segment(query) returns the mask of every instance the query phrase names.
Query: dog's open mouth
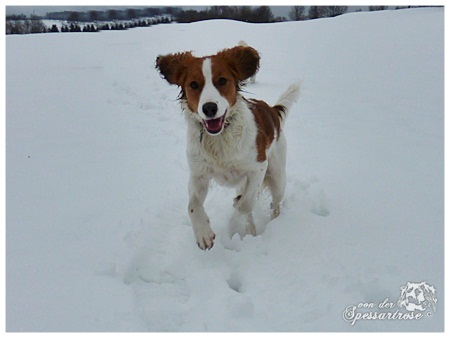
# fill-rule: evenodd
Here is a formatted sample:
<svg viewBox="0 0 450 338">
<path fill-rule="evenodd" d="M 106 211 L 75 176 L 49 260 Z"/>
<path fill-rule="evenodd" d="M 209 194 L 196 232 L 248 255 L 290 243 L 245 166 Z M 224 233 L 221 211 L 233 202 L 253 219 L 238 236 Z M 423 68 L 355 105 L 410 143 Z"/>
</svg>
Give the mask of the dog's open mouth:
<svg viewBox="0 0 450 338">
<path fill-rule="evenodd" d="M 209 134 L 217 134 L 221 132 L 224 126 L 225 118 L 226 113 L 220 117 L 216 119 L 203 120 L 205 128 Z"/>
</svg>

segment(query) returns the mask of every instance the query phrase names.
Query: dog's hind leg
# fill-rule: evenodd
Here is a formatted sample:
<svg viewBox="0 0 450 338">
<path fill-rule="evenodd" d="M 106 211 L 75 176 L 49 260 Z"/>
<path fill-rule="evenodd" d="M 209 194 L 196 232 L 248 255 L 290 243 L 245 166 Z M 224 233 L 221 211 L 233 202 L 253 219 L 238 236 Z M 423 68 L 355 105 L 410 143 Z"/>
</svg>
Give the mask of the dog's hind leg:
<svg viewBox="0 0 450 338">
<path fill-rule="evenodd" d="M 256 229 L 255 224 L 253 218 L 252 212 L 258 193 L 260 192 L 267 169 L 268 162 L 266 161 L 261 163 L 260 162 L 258 169 L 248 174 L 246 178 L 245 183 L 241 186 L 240 193 L 234 200 L 234 206 L 239 213 L 246 216 L 246 232 L 251 235 L 256 236 Z"/>
<path fill-rule="evenodd" d="M 257 196 L 262 186 L 264 178 L 266 173 L 268 163 L 269 162 L 265 161 L 258 164 L 258 168 L 255 170 L 247 174 L 246 179 L 240 190 L 238 190 L 242 192 L 239 196 L 234 199 L 234 207 L 239 213 L 243 215 L 247 215 L 251 213 L 253 209 Z"/>
<path fill-rule="evenodd" d="M 271 206 L 272 211 L 271 215 L 272 219 L 277 217 L 280 213 L 280 205 L 285 193 L 286 177 L 286 142 L 285 138 L 283 134 L 281 134 L 277 144 L 277 149 L 271 155 L 269 162 L 268 168 L 264 182 L 264 184 L 268 187 L 272 197 L 272 201 Z"/>
<path fill-rule="evenodd" d="M 248 213 L 250 214 L 245 215 L 246 219 L 246 233 L 251 235 L 256 236 L 256 228 L 252 213 Z M 242 197 L 242 195 L 240 194 L 235 198 L 234 199 L 234 205 L 236 208 L 236 205 Z M 239 212 L 236 213 L 239 215 Z"/>
<path fill-rule="evenodd" d="M 246 216 L 247 217 L 246 224 L 246 230 L 247 234 L 249 234 L 253 236 L 256 236 L 256 228 L 253 217 L 252 213 L 251 213 Z"/>
</svg>

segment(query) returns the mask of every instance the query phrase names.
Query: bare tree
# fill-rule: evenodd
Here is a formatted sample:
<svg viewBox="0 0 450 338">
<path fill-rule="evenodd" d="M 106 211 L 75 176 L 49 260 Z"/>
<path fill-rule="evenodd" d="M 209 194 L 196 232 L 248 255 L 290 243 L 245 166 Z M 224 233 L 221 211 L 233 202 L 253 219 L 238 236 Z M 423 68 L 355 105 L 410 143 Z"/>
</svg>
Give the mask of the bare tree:
<svg viewBox="0 0 450 338">
<path fill-rule="evenodd" d="M 273 22 L 274 18 L 274 16 L 269 6 L 259 6 L 259 7 L 255 9 L 254 14 L 255 22 L 259 22 L 264 23 Z"/>
<path fill-rule="evenodd" d="M 126 15 L 127 19 L 133 19 L 137 18 L 137 11 L 135 9 L 131 8 L 130 8 L 126 10 Z"/>
<path fill-rule="evenodd" d="M 325 7 L 323 6 L 310 6 L 310 8 L 308 14 L 309 19 L 314 19 L 321 18 L 325 16 Z"/>
<path fill-rule="evenodd" d="M 325 16 L 330 17 L 334 17 L 346 13 L 348 9 L 348 6 L 326 6 L 325 9 Z"/>
<path fill-rule="evenodd" d="M 107 11 L 107 15 L 108 19 L 113 20 L 119 19 L 119 12 L 116 10 L 112 9 Z"/>
<path fill-rule="evenodd" d="M 30 33 L 45 33 L 47 32 L 47 28 L 44 23 L 40 20 L 31 20 L 30 31 Z"/>
<path fill-rule="evenodd" d="M 387 8 L 387 6 L 369 6 L 369 11 L 377 11 L 386 10 Z"/>
<path fill-rule="evenodd" d="M 242 6 L 238 7 L 238 19 L 244 21 L 249 21 L 252 15 L 252 8 L 249 6 Z"/>
<path fill-rule="evenodd" d="M 92 10 L 93 11 L 89 11 L 89 17 L 91 20 L 92 21 L 98 21 L 100 17 L 100 13 L 98 11 Z"/>
<path fill-rule="evenodd" d="M 290 11 L 289 14 L 290 19 L 295 21 L 304 20 L 304 18 L 305 6 L 293 6 Z"/>
<path fill-rule="evenodd" d="M 73 11 L 69 13 L 68 21 L 73 21 L 71 22 L 79 21 L 80 19 L 80 13 L 78 12 Z"/>
</svg>

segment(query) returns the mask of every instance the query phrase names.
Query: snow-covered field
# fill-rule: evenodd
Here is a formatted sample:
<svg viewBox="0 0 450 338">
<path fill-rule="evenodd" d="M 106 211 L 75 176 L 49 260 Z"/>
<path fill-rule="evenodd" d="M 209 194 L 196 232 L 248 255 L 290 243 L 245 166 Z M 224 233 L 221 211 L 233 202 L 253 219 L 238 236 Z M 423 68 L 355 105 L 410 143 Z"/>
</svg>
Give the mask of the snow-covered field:
<svg viewBox="0 0 450 338">
<path fill-rule="evenodd" d="M 11 331 L 442 331 L 444 327 L 444 8 L 348 14 L 332 19 L 259 25 L 225 21 L 164 25 L 113 32 L 7 36 L 6 41 L 6 288 L 6 330 Z M 262 58 L 256 84 L 247 86 L 248 95 L 272 103 L 291 82 L 302 80 L 301 101 L 292 109 L 285 128 L 288 145 L 287 190 L 280 217 L 269 222 L 269 199 L 262 193 L 256 211 L 257 237 L 241 237 L 242 225 L 232 221 L 234 191 L 213 184 L 205 205 L 217 238 L 213 250 L 204 252 L 197 248 L 187 211 L 188 166 L 185 157 L 185 122 L 176 99 L 178 91 L 160 78 L 153 65 L 158 54 L 188 50 L 202 56 L 236 44 L 242 39 L 260 51 Z M 425 281 L 436 288 L 437 310 L 427 309 L 420 320 L 393 319 L 359 320 L 353 325 L 342 317 L 347 307 L 355 305 L 358 312 L 408 312 L 397 305 L 402 285 Z M 372 309 L 357 308 L 359 303 L 373 303 Z M 378 308 L 387 298 L 393 308 Z"/>
</svg>

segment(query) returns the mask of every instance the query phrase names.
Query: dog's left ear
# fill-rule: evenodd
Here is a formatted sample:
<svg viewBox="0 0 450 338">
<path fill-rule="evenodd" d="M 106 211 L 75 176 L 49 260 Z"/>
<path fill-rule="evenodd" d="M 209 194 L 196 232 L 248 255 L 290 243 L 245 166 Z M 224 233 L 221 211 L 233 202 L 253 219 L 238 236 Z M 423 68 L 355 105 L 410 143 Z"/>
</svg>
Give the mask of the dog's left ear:
<svg viewBox="0 0 450 338">
<path fill-rule="evenodd" d="M 219 57 L 221 57 L 236 71 L 238 80 L 243 81 L 254 75 L 258 71 L 260 58 L 259 54 L 254 48 L 246 46 L 237 46 L 232 48 L 223 50 L 216 55 Z"/>
</svg>

